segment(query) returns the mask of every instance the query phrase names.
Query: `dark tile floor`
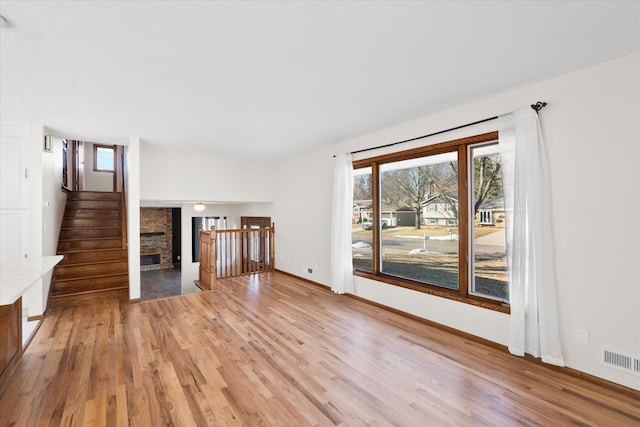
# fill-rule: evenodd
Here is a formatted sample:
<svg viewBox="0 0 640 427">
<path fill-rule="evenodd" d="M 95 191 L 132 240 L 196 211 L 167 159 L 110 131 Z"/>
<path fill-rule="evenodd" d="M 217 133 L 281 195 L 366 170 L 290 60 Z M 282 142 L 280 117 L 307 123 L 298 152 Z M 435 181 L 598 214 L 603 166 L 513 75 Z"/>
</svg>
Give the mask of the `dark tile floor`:
<svg viewBox="0 0 640 427">
<path fill-rule="evenodd" d="M 163 269 L 144 271 L 141 272 L 141 301 L 179 295 L 181 294 L 181 273 L 179 269 L 170 268 L 168 269 Z"/>
</svg>

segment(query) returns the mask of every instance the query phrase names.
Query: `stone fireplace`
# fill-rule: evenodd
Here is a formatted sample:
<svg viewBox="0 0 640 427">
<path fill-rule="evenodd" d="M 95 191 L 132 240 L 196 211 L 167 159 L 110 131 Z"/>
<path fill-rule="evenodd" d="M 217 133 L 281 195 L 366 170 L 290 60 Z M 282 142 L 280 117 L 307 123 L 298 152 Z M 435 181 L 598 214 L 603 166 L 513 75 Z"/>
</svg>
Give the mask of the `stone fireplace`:
<svg viewBox="0 0 640 427">
<path fill-rule="evenodd" d="M 140 252 L 141 270 L 148 270 L 166 268 L 173 268 L 172 237 L 172 208 L 140 208 Z"/>
</svg>

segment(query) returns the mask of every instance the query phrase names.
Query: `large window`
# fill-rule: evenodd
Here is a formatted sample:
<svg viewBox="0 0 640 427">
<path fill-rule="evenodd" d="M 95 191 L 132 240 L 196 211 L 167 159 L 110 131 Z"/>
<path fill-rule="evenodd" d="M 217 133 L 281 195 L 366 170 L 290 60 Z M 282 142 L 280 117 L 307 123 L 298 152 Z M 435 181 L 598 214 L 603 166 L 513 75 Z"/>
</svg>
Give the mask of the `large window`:
<svg viewBox="0 0 640 427">
<path fill-rule="evenodd" d="M 380 202 L 388 209 L 412 207 L 416 216 L 413 227 L 393 227 L 382 230 L 380 242 L 381 264 L 380 271 L 385 274 L 454 289 L 458 289 L 458 253 L 457 232 L 448 234 L 447 217 L 457 215 L 456 209 L 450 213 L 444 206 L 457 208 L 458 191 L 457 151 L 442 154 L 420 157 L 396 162 L 382 163 L 379 168 L 380 192 Z M 423 212 L 426 203 L 436 207 L 435 211 Z M 424 219 L 429 219 L 429 223 L 435 226 L 423 227 Z M 438 221 L 442 221 L 442 226 L 438 226 Z"/>
<path fill-rule="evenodd" d="M 355 161 L 354 212 L 352 240 L 353 265 L 356 273 L 385 282 L 503 311 L 508 311 L 508 289 L 505 234 L 505 223 L 508 219 L 504 207 L 501 179 L 501 166 L 496 132 L 485 134 L 363 160 Z"/>
</svg>

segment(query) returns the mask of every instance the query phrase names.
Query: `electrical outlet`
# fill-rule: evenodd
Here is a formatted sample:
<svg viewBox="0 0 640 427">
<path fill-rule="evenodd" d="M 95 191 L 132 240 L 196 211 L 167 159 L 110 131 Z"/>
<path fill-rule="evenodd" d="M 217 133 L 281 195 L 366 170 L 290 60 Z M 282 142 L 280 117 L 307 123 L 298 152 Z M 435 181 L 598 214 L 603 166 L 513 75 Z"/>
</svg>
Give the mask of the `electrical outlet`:
<svg viewBox="0 0 640 427">
<path fill-rule="evenodd" d="M 313 274 L 313 268 L 309 267 L 307 267 L 307 273 L 309 274 Z"/>
<path fill-rule="evenodd" d="M 589 332 L 585 330 L 578 329 L 576 330 L 576 334 L 575 341 L 576 339 L 576 344 L 583 346 L 589 346 Z"/>
</svg>

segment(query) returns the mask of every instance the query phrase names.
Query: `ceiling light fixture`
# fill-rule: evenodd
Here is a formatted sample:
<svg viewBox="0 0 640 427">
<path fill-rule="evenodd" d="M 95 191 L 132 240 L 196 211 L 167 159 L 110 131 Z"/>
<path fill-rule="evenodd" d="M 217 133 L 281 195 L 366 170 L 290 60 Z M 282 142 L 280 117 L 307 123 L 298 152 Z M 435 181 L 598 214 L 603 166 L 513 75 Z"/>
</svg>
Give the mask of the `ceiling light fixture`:
<svg viewBox="0 0 640 427">
<path fill-rule="evenodd" d="M 204 211 L 206 207 L 205 206 L 202 202 L 198 202 L 194 204 L 193 209 L 198 212 L 200 212 Z"/>
</svg>

